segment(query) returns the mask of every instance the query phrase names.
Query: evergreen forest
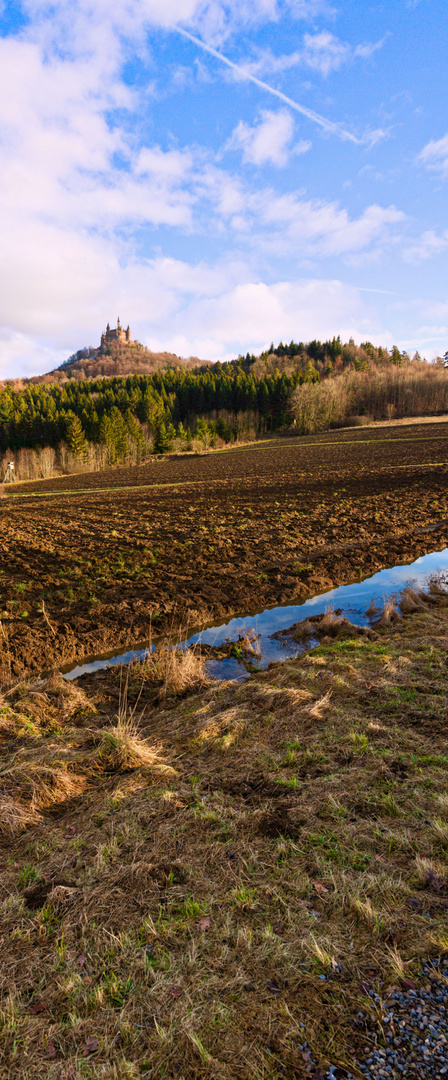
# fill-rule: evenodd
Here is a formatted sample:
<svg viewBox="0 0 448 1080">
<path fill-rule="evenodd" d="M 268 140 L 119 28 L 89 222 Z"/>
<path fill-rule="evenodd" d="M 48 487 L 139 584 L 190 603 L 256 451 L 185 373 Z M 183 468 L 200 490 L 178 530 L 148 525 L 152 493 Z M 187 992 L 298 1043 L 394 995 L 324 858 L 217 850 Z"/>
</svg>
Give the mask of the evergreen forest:
<svg viewBox="0 0 448 1080">
<path fill-rule="evenodd" d="M 101 468 L 121 462 L 138 462 L 150 453 L 201 449 L 268 434 L 294 430 L 298 435 L 343 424 L 351 414 L 381 418 L 448 410 L 448 381 L 447 356 L 430 365 L 417 354 L 412 358 L 395 347 L 390 351 L 366 343 L 357 347 L 352 340 L 344 345 L 338 337 L 331 341 L 272 346 L 258 357 L 250 354 L 233 361 L 191 369 L 172 367 L 152 373 L 83 380 L 67 378 L 62 384 L 30 382 L 20 387 L 8 382 L 0 387 L 0 452 L 4 459 L 14 455 L 17 463 L 16 474 L 22 479 L 80 468 Z"/>
</svg>

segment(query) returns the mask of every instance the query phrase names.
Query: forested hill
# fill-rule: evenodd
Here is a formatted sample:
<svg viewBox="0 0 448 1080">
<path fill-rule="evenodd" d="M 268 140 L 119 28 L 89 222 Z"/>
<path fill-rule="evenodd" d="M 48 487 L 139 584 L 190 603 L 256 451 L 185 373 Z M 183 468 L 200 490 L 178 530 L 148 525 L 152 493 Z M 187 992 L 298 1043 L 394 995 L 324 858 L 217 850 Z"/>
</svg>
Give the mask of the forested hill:
<svg viewBox="0 0 448 1080">
<path fill-rule="evenodd" d="M 177 367 L 152 374 L 75 381 L 71 379 L 62 385 L 30 383 L 19 391 L 7 384 L 0 393 L 0 449 L 14 451 L 24 448 L 55 447 L 64 441 L 73 454 L 83 456 L 87 442 L 108 448 L 106 458 L 109 463 L 122 459 L 127 443 L 132 442 L 142 453 L 151 441 L 157 449 L 167 449 L 166 443 L 176 438 L 186 444 L 195 438 L 216 437 L 228 442 L 247 424 L 255 430 L 274 430 L 289 423 L 289 403 L 292 390 L 305 381 L 320 380 L 317 372 L 289 376 L 278 373 L 260 378 L 245 373 L 241 367 L 218 364 L 192 371 Z"/>
<path fill-rule="evenodd" d="M 289 375 L 296 373 L 304 374 L 308 371 L 317 371 L 321 379 L 349 368 L 360 371 L 369 369 L 372 364 L 382 364 L 392 362 L 396 367 L 411 360 L 409 354 L 400 351 L 396 345 L 391 351 L 380 346 L 374 346 L 369 340 L 357 346 L 352 338 L 344 344 L 339 336 L 324 342 L 313 340 L 305 344 L 292 341 L 288 344 L 281 342 L 277 347 L 272 343 L 269 348 L 258 355 L 248 354 L 230 362 L 230 366 L 235 366 L 259 378 L 277 372 Z M 412 359 L 422 360 L 417 352 Z"/>
<path fill-rule="evenodd" d="M 258 379 L 278 373 L 293 376 L 316 372 L 322 378 L 351 366 L 358 370 L 366 369 L 372 361 L 381 363 L 390 359 L 389 350 L 374 346 L 368 341 L 357 347 L 352 339 L 344 345 L 339 336 L 325 342 L 316 341 L 273 345 L 258 355 L 248 353 L 222 365 L 223 370 L 237 370 Z M 137 342 L 133 342 L 129 345 L 111 344 L 107 349 L 88 347 L 79 350 L 65 361 L 56 369 L 46 374 L 18 381 L 16 388 L 20 389 L 29 383 L 36 384 L 65 384 L 69 379 L 81 382 L 102 378 L 125 377 L 135 374 L 150 375 L 176 368 L 192 371 L 214 366 L 211 362 L 194 357 L 184 358 L 169 352 L 155 352 Z M 409 357 L 394 347 L 393 359 L 396 364 Z"/>
<path fill-rule="evenodd" d="M 355 346 L 353 339 L 344 345 L 339 336 L 325 342 L 314 340 L 308 343 L 271 344 L 270 348 L 257 355 L 248 353 L 222 365 L 223 369 L 237 369 L 258 379 L 278 373 L 289 375 L 306 375 L 307 371 L 317 371 L 321 378 L 333 372 L 352 365 L 360 370 L 372 361 L 381 362 L 389 357 L 389 352 L 368 342 Z M 106 352 L 100 349 L 88 348 L 80 350 L 61 364 L 59 368 L 43 376 L 35 377 L 29 381 L 37 383 L 62 383 L 69 379 L 80 381 L 105 377 L 152 374 L 169 369 L 180 368 L 191 370 L 211 366 L 211 362 L 192 357 L 186 359 L 169 352 L 154 352 L 139 343 L 125 346 L 112 344 Z M 394 362 L 405 356 L 395 348 Z"/>
<path fill-rule="evenodd" d="M 409 356 L 394 347 L 391 354 L 384 348 L 374 346 L 368 341 L 357 347 L 352 339 L 344 344 L 339 336 L 325 342 L 316 341 L 273 345 L 258 355 L 248 353 L 229 362 L 215 365 L 211 362 L 194 357 L 184 358 L 167 351 L 155 352 L 137 342 L 126 345 L 113 343 L 106 348 L 87 347 L 79 350 L 52 372 L 9 383 L 16 390 L 20 390 L 31 383 L 36 385 L 65 384 L 70 380 L 81 382 L 103 378 L 126 377 L 133 375 L 153 375 L 167 370 L 180 369 L 196 372 L 213 366 L 230 372 L 237 371 L 259 379 L 277 374 L 292 376 L 300 375 L 307 381 L 317 373 L 321 379 L 350 367 L 360 370 L 366 370 L 372 362 L 383 363 L 392 357 L 395 364 L 399 364 L 403 360 L 409 360 Z"/>
<path fill-rule="evenodd" d="M 64 383 L 69 379 L 81 381 L 103 377 L 126 376 L 133 374 L 152 374 L 160 371 L 179 367 L 192 370 L 200 366 L 207 366 L 210 362 L 195 357 L 183 358 L 169 352 L 154 352 L 139 343 L 125 346 L 111 345 L 107 351 L 93 348 L 85 348 L 78 351 L 61 364 L 60 367 L 44 375 L 32 377 L 29 381 L 36 384 Z"/>
<path fill-rule="evenodd" d="M 153 452 L 196 450 L 293 428 L 297 434 L 322 430 L 350 422 L 350 417 L 387 418 L 448 412 L 448 355 L 434 364 L 425 362 L 417 353 L 412 358 L 395 347 L 390 351 L 365 343 L 360 346 L 336 338 L 329 342 L 272 346 L 258 357 L 250 354 L 230 362 L 189 368 L 175 363 L 151 373 L 109 374 L 97 378 L 69 378 L 60 384 L 53 381 L 0 386 L 0 453 L 5 461 L 15 458 L 17 479 L 28 479 L 81 469 L 98 469 L 121 462 L 138 462 Z"/>
</svg>

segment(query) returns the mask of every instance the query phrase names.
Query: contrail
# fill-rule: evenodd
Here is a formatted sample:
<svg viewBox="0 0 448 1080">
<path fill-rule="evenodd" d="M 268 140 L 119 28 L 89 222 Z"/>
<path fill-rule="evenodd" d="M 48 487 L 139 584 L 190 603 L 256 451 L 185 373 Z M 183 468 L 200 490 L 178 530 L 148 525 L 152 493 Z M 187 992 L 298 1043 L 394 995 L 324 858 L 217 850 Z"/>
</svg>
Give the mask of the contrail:
<svg viewBox="0 0 448 1080">
<path fill-rule="evenodd" d="M 276 97 L 297 112 L 303 115 L 323 129 L 336 135 L 341 139 L 350 141 L 355 144 L 362 145 L 364 141 L 346 130 L 339 124 L 331 121 L 317 113 L 298 103 L 281 92 L 248 72 L 244 68 L 232 61 L 227 57 L 184 29 L 176 26 L 178 33 L 233 70 L 241 77 L 251 82 L 263 90 Z"/>
</svg>

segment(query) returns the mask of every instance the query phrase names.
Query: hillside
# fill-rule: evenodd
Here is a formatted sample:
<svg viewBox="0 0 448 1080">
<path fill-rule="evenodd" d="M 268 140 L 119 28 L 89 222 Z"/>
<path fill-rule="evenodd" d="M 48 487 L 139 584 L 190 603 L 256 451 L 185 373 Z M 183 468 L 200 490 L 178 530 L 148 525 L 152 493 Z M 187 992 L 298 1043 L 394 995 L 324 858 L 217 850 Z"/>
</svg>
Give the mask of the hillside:
<svg viewBox="0 0 448 1080">
<path fill-rule="evenodd" d="M 37 384 L 62 383 L 70 379 L 80 381 L 102 377 L 125 376 L 134 374 L 149 375 L 162 370 L 181 368 L 189 370 L 211 364 L 194 356 L 186 359 L 169 352 L 154 352 L 137 342 L 126 345 L 115 343 L 110 344 L 106 351 L 101 348 L 81 349 L 56 369 L 44 375 L 33 377 L 30 381 Z"/>
<path fill-rule="evenodd" d="M 125 332 L 118 320 L 116 329 L 110 329 L 109 324 L 101 337 L 100 346 L 80 349 L 52 371 L 29 379 L 25 378 L 0 383 L 0 391 L 7 385 L 17 392 L 23 390 L 30 384 L 62 385 L 71 380 L 78 382 L 103 378 L 125 378 L 131 375 L 153 376 L 163 372 L 178 370 L 194 372 L 211 368 L 230 377 L 245 375 L 258 381 L 267 378 L 285 376 L 293 381 L 316 382 L 349 370 L 368 371 L 374 366 L 388 367 L 391 362 L 396 367 L 406 366 L 411 363 L 422 372 L 426 365 L 417 351 L 413 357 L 394 346 L 392 350 L 376 346 L 368 341 L 356 346 L 352 338 L 344 344 L 339 336 L 325 342 L 315 341 L 273 345 L 257 355 L 249 352 L 230 361 L 216 363 L 193 356 L 186 358 L 167 351 L 155 352 L 137 341 L 131 339 L 129 326 Z M 438 365 L 447 365 L 448 352 L 443 358 L 438 358 Z"/>
<path fill-rule="evenodd" d="M 228 363 L 202 362 L 195 357 L 185 361 L 171 353 L 155 353 L 130 339 L 130 328 L 123 330 L 119 324 L 115 330 L 105 329 L 99 348 L 82 350 L 64 362 L 56 372 L 25 382 L 0 385 L 0 471 L 13 456 L 16 479 L 27 480 L 82 471 L 97 471 L 114 464 L 138 464 L 154 453 L 199 451 L 239 440 L 247 442 L 265 434 L 283 431 L 301 435 L 375 420 L 443 415 L 448 412 L 448 369 L 445 356 L 433 364 L 399 351 L 396 345 L 390 352 L 366 342 L 362 345 L 332 341 L 272 346 L 258 357 L 248 354 Z"/>
<path fill-rule="evenodd" d="M 411 359 L 410 354 L 394 346 L 390 351 L 386 348 L 373 345 L 369 340 L 356 345 L 352 337 L 345 344 L 339 335 L 323 342 L 315 339 L 305 343 L 292 341 L 288 344 L 281 342 L 276 347 L 272 342 L 269 348 L 257 355 L 248 353 L 231 362 L 231 366 L 235 365 L 258 378 L 271 375 L 276 372 L 290 376 L 296 373 L 313 375 L 316 371 L 321 379 L 333 374 L 338 374 L 349 368 L 359 371 L 369 370 L 372 364 L 377 365 L 392 363 L 397 367 L 413 362 L 421 362 L 422 358 L 417 351 Z"/>
<path fill-rule="evenodd" d="M 248 353 L 229 362 L 217 363 L 216 367 L 232 377 L 236 371 L 259 380 L 268 377 L 283 375 L 289 378 L 299 377 L 306 382 L 341 373 L 349 368 L 361 371 L 369 370 L 372 364 L 380 365 L 391 362 L 398 367 L 411 361 L 410 355 L 395 348 L 390 352 L 367 341 L 357 346 L 352 339 L 344 344 L 339 336 L 324 342 L 317 341 L 272 345 L 258 355 Z M 170 370 L 195 371 L 216 366 L 211 362 L 194 356 L 186 358 L 167 351 L 155 352 L 135 340 L 131 340 L 130 327 L 125 332 L 118 319 L 117 328 L 110 330 L 109 323 L 98 347 L 81 348 L 55 369 L 47 373 L 27 379 L 7 381 L 16 390 L 20 390 L 30 383 L 63 385 L 69 380 L 80 381 L 136 375 L 152 375 Z M 422 361 L 417 352 L 412 361 Z"/>
</svg>

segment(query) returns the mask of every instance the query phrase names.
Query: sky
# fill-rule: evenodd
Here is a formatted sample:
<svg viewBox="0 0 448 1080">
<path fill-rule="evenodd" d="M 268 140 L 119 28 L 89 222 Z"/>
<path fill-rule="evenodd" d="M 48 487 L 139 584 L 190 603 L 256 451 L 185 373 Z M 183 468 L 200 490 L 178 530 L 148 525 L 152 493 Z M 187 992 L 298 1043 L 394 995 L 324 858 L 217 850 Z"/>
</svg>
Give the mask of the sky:
<svg viewBox="0 0 448 1080">
<path fill-rule="evenodd" d="M 81 347 L 98 345 L 106 322 L 130 324 L 132 336 L 151 348 L 215 361 L 265 349 L 271 342 L 352 337 L 433 357 L 448 350 L 448 115 L 447 76 L 448 18 L 444 0 L 196 0 L 0 0 L 0 378 L 31 376 L 52 369 Z"/>
</svg>

